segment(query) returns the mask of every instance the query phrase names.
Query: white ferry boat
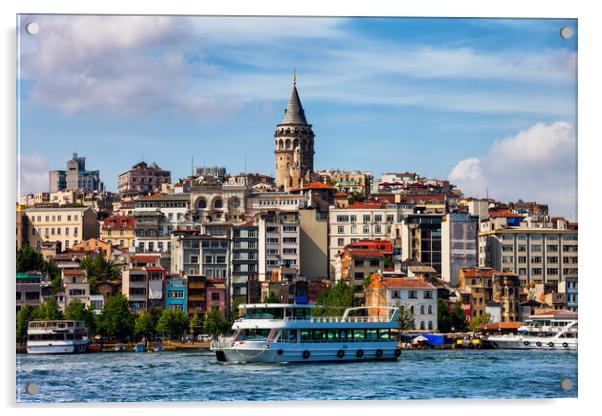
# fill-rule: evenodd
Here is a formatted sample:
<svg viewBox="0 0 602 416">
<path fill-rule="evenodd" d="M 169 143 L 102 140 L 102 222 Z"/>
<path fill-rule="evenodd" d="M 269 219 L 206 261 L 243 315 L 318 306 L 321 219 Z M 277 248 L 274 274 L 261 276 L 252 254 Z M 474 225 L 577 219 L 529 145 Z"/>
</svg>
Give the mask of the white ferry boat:
<svg viewBox="0 0 602 416">
<path fill-rule="evenodd" d="M 504 349 L 529 349 L 552 350 L 577 350 L 578 344 L 578 313 L 569 311 L 551 311 L 540 314 L 531 315 L 529 320 L 526 320 L 522 326 L 518 328 L 516 335 L 497 335 L 488 337 L 487 342 L 495 348 Z"/>
<path fill-rule="evenodd" d="M 27 351 L 30 354 L 62 354 L 84 352 L 89 344 L 89 339 L 87 330 L 83 321 L 60 320 L 51 320 L 47 321 L 30 321 L 28 326 Z"/>
<path fill-rule="evenodd" d="M 349 308 L 340 317 L 331 317 L 311 316 L 313 305 L 281 304 L 249 304 L 240 306 L 242 316 L 235 321 L 232 328 L 234 333 L 231 338 L 212 341 L 211 350 L 215 351 L 217 360 L 224 362 L 268 362 L 272 363 L 281 362 L 356 361 L 371 360 L 397 360 L 401 354 L 391 330 L 399 327 L 397 320 L 397 308 Z M 385 316 L 352 316 L 353 313 L 365 309 L 385 309 Z"/>
</svg>

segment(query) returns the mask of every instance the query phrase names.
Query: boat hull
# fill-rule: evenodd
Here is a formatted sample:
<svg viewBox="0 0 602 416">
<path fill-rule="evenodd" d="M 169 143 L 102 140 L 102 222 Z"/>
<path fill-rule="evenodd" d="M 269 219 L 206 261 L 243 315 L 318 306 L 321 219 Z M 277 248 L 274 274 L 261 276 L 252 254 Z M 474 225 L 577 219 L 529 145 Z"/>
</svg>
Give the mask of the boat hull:
<svg viewBox="0 0 602 416">
<path fill-rule="evenodd" d="M 215 351 L 217 360 L 222 362 L 245 363 L 255 363 L 259 362 L 276 363 L 331 362 L 344 362 L 378 360 L 378 361 L 397 360 L 400 354 L 395 343 L 378 344 L 378 345 L 363 346 L 336 344 L 326 346 L 318 344 L 304 344 L 302 348 L 292 348 L 288 345 L 274 345 L 240 346 L 225 347 L 213 349 Z"/>
<path fill-rule="evenodd" d="M 497 349 L 520 349 L 543 350 L 578 350 L 578 344 L 576 339 L 539 338 L 537 337 L 522 337 L 489 337 L 487 340 L 488 344 Z"/>
<path fill-rule="evenodd" d="M 88 346 L 88 341 L 76 342 L 78 341 L 70 342 L 62 342 L 58 341 L 50 343 L 46 342 L 35 342 L 29 341 L 27 344 L 27 354 L 62 354 L 81 353 L 85 352 Z"/>
</svg>

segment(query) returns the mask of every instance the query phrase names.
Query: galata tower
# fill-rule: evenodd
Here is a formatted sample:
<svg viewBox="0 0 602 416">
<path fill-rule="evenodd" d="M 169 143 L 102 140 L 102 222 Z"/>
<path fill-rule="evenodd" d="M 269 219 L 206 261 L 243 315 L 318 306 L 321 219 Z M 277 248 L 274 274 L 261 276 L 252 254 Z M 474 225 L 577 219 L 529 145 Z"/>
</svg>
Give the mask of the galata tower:
<svg viewBox="0 0 602 416">
<path fill-rule="evenodd" d="M 279 189 L 286 191 L 293 188 L 302 186 L 308 173 L 313 172 L 314 136 L 312 125 L 307 122 L 296 86 L 296 75 L 293 73 L 293 88 L 282 122 L 278 124 L 274 135 L 275 139 L 276 185 Z"/>
</svg>

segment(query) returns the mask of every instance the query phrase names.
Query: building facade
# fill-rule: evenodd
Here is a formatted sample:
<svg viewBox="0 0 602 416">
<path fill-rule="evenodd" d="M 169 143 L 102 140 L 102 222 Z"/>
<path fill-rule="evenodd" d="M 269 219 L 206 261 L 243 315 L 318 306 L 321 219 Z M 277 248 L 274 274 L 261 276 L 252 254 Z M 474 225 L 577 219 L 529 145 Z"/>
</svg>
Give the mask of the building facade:
<svg viewBox="0 0 602 416">
<path fill-rule="evenodd" d="M 135 231 L 135 218 L 131 216 L 112 216 L 105 219 L 101 227 L 100 236 L 101 240 L 106 241 L 115 246 L 125 249 L 129 249 L 130 247 L 134 247 Z"/>
<path fill-rule="evenodd" d="M 67 161 L 66 170 L 54 170 L 49 172 L 49 186 L 50 192 L 56 192 L 60 190 L 68 189 L 74 191 L 104 191 L 104 186 L 99 177 L 99 171 L 87 171 L 85 165 L 85 157 L 79 156 L 74 152 L 72 159 Z"/>
<path fill-rule="evenodd" d="M 62 250 L 68 249 L 82 241 L 87 239 L 99 237 L 99 224 L 93 210 L 89 208 L 68 208 L 29 208 L 25 210 L 28 226 L 27 237 L 30 244 L 33 248 L 40 249 L 43 242 L 60 242 Z"/>
<path fill-rule="evenodd" d="M 466 214 L 447 214 L 443 216 L 441 224 L 441 277 L 452 287 L 458 287 L 459 269 L 467 267 L 476 267 L 478 263 L 478 235 L 479 231 L 478 216 L 473 216 Z"/>
<path fill-rule="evenodd" d="M 183 278 L 175 277 L 169 277 L 166 279 L 165 294 L 165 309 L 177 309 L 187 314 L 187 280 Z"/>
<path fill-rule="evenodd" d="M 146 194 L 160 191 L 163 184 L 171 183 L 171 175 L 170 171 L 162 169 L 154 163 L 148 164 L 143 161 L 136 164 L 129 170 L 119 175 L 118 182 L 118 192 L 121 194 Z"/>
<path fill-rule="evenodd" d="M 280 266 L 290 267 L 299 271 L 300 267 L 300 249 L 299 212 L 268 211 L 259 215 L 257 222 L 258 226 L 258 249 L 259 261 L 258 266 L 259 272 L 258 277 L 260 281 L 270 281 L 272 272 Z"/>
<path fill-rule="evenodd" d="M 253 280 L 258 280 L 259 268 L 258 238 L 259 230 L 257 225 L 252 221 L 233 227 L 232 248 L 232 295 L 233 299 L 242 300 L 246 302 L 247 294 L 248 281 Z"/>
<path fill-rule="evenodd" d="M 522 283 L 562 282 L 568 278 L 578 278 L 578 230 L 541 228 L 513 227 L 507 227 L 481 232 L 479 238 L 479 265 L 493 268 L 502 272 L 515 273 L 520 277 Z"/>
</svg>

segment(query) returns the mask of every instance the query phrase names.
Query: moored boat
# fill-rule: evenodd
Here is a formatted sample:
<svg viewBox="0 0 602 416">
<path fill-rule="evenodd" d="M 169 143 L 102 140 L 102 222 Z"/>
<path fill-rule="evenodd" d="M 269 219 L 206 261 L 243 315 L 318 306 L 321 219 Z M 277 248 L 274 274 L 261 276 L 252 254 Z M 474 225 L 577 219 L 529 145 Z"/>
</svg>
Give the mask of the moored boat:
<svg viewBox="0 0 602 416">
<path fill-rule="evenodd" d="M 85 352 L 89 344 L 88 332 L 83 321 L 61 320 L 48 320 L 44 321 L 30 321 L 28 325 L 27 352 L 30 354 L 59 354 L 78 353 Z"/>
<path fill-rule="evenodd" d="M 349 308 L 340 316 L 332 317 L 312 316 L 312 305 L 281 304 L 249 304 L 240 306 L 242 316 L 235 321 L 232 327 L 234 333 L 231 338 L 221 338 L 211 343 L 211 350 L 215 351 L 217 360 L 224 362 L 305 362 L 334 361 L 339 362 L 373 360 L 397 360 L 401 353 L 392 334 L 392 329 L 398 329 L 397 316 L 397 308 L 384 307 L 378 308 Z M 352 316 L 353 312 L 380 309 L 386 313 L 375 316 Z"/>
<path fill-rule="evenodd" d="M 505 349 L 527 349 L 550 350 L 577 350 L 578 346 L 578 316 L 577 312 L 558 310 L 560 311 L 547 311 L 539 314 L 531 315 L 517 331 L 517 334 L 497 335 L 489 336 L 486 340 L 488 344 L 494 348 Z"/>
</svg>

